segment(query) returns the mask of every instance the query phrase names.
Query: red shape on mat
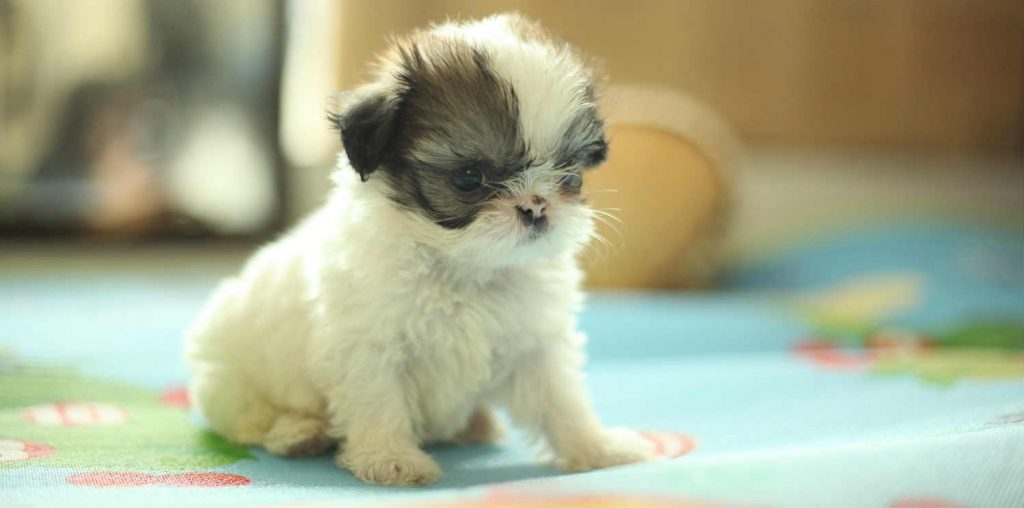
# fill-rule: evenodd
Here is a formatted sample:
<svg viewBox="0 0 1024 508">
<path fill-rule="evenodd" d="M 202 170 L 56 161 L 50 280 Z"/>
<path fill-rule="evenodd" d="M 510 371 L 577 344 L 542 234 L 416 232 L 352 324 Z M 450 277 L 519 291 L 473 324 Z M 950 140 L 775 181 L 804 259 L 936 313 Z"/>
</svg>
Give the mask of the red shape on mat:
<svg viewBox="0 0 1024 508">
<path fill-rule="evenodd" d="M 163 480 L 162 484 L 170 486 L 181 487 L 226 487 L 247 485 L 252 482 L 246 477 L 240 475 L 225 473 L 194 472 L 175 475 L 163 475 Z"/>
<path fill-rule="evenodd" d="M 676 458 L 684 455 L 692 451 L 696 446 L 696 441 L 691 437 L 682 433 L 671 431 L 644 431 L 638 433 L 644 438 L 654 444 L 655 448 L 655 453 L 658 457 L 665 458 Z"/>
<path fill-rule="evenodd" d="M 42 443 L 31 442 L 14 439 L 0 439 L 0 462 L 6 461 L 27 460 L 39 458 L 54 454 L 54 449 Z"/>
<path fill-rule="evenodd" d="M 798 343 L 794 347 L 795 352 L 802 357 L 820 366 L 837 369 L 855 369 L 865 367 L 877 361 L 876 355 L 871 351 L 855 352 L 843 350 L 839 345 L 823 341 L 810 340 Z"/>
<path fill-rule="evenodd" d="M 62 426 L 66 427 L 111 425 L 123 423 L 127 418 L 127 413 L 121 408 L 114 405 L 102 403 L 76 402 L 59 402 L 34 406 L 24 409 L 22 413 L 25 419 L 35 424 L 45 426 Z"/>
<path fill-rule="evenodd" d="M 80 486 L 97 487 L 137 487 L 149 485 L 158 485 L 176 487 L 226 487 L 248 485 L 252 481 L 243 476 L 229 473 L 199 472 L 162 475 L 138 472 L 126 472 L 100 472 L 80 473 L 69 476 L 66 480 L 71 484 Z"/>
<path fill-rule="evenodd" d="M 160 398 L 162 403 L 167 406 L 186 409 L 190 407 L 190 400 L 188 394 L 187 389 L 183 387 L 175 387 L 166 390 L 162 393 Z"/>
</svg>

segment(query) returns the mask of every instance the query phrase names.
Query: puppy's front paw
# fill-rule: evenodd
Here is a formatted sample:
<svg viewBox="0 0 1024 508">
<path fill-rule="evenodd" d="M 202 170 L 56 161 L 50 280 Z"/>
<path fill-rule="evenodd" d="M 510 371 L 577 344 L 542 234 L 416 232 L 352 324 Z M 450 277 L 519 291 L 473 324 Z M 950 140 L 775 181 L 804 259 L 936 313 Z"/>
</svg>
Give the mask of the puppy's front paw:
<svg viewBox="0 0 1024 508">
<path fill-rule="evenodd" d="M 565 453 L 559 465 L 563 470 L 579 472 L 628 464 L 654 459 L 656 455 L 654 444 L 635 432 L 625 429 L 609 429 L 600 434 L 593 442 L 576 450 Z"/>
<path fill-rule="evenodd" d="M 349 469 L 355 477 L 365 482 L 391 486 L 411 486 L 432 484 L 441 478 L 442 470 L 430 456 L 417 448 L 403 448 L 399 449 L 364 450 L 344 450 L 335 458 L 339 466 Z"/>
</svg>

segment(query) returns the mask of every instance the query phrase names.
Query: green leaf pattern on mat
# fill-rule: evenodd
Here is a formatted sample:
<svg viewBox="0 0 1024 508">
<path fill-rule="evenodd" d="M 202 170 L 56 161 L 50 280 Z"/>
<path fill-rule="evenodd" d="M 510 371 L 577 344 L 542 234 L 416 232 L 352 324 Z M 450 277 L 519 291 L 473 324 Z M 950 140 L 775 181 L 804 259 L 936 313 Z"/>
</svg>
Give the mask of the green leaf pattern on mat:
<svg viewBox="0 0 1024 508">
<path fill-rule="evenodd" d="M 945 346 L 985 348 L 994 348 L 1010 350 L 1024 351 L 1024 326 L 1008 322 L 995 320 L 981 320 L 966 323 L 959 327 L 949 331 L 945 334 L 937 337 L 939 343 Z"/>
<path fill-rule="evenodd" d="M 872 371 L 881 374 L 913 374 L 926 381 L 941 384 L 950 384 L 959 379 L 990 380 L 1024 378 L 1024 326 L 1008 322 L 990 321 L 975 321 L 965 323 L 948 331 L 931 335 L 933 347 L 908 353 L 892 352 L 880 356 Z"/>
<path fill-rule="evenodd" d="M 190 423 L 185 410 L 163 404 L 156 393 L 120 382 L 82 377 L 69 370 L 8 364 L 0 366 L 0 439 L 11 439 L 44 444 L 54 450 L 53 454 L 35 459 L 0 461 L 0 469 L 28 466 L 63 467 L 96 470 L 137 470 L 190 471 L 227 465 L 252 457 L 247 448 L 227 442 L 221 438 Z M 56 424 L 46 425 L 31 421 L 25 411 L 30 408 L 67 402 L 96 404 L 115 408 L 119 417 L 105 423 L 64 425 Z M 50 415 L 59 415 L 50 406 Z"/>
<path fill-rule="evenodd" d="M 1024 326 L 1019 321 L 1003 318 L 963 321 L 943 330 L 890 330 L 887 325 L 898 312 L 916 307 L 921 301 L 923 277 L 910 273 L 885 273 L 851 279 L 833 287 L 806 295 L 796 301 L 793 310 L 813 326 L 815 339 L 847 347 L 866 348 L 874 356 L 869 372 L 880 374 L 911 374 L 931 383 L 946 385 L 961 379 L 994 380 L 1024 377 Z"/>
<path fill-rule="evenodd" d="M 873 374 L 913 374 L 925 381 L 945 385 L 951 384 L 959 379 L 988 380 L 1010 379 L 1024 377 L 1024 354 L 991 349 L 957 348 L 929 351 L 909 356 L 895 355 L 884 355 L 872 369 Z"/>
</svg>

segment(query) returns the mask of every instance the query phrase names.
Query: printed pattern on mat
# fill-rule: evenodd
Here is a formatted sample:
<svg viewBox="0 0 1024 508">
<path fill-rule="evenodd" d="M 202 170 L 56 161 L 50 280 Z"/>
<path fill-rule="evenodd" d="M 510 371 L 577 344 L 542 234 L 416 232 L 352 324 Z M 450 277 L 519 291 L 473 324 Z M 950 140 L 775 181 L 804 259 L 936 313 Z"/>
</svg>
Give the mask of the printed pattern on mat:
<svg viewBox="0 0 1024 508">
<path fill-rule="evenodd" d="M 185 410 L 179 405 L 169 405 L 161 401 L 159 394 L 123 383 L 79 376 L 67 370 L 12 365 L 0 372 L 0 427 L 4 446 L 0 448 L 3 457 L 30 458 L 34 460 L 0 460 L 0 469 L 28 466 L 57 466 L 68 464 L 91 470 L 194 471 L 231 464 L 252 457 L 247 448 L 227 442 L 218 436 L 191 423 Z M 29 443 L 19 450 L 13 443 Z"/>
<path fill-rule="evenodd" d="M 251 481 L 244 476 L 228 473 L 206 472 L 199 472 L 175 474 L 155 474 L 136 472 L 93 472 L 75 474 L 68 477 L 67 482 L 73 485 L 92 487 L 103 487 L 126 488 L 147 486 L 154 485 L 176 487 L 229 487 L 249 485 Z"/>
</svg>

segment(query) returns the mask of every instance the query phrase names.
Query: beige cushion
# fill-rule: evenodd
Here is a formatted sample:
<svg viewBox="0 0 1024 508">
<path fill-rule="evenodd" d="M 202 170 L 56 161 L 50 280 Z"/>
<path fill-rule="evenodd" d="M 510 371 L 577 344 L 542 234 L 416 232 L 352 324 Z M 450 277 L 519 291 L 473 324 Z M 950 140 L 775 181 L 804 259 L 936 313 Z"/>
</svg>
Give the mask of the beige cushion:
<svg viewBox="0 0 1024 508">
<path fill-rule="evenodd" d="M 726 166 L 732 151 L 730 133 L 715 117 L 675 92 L 637 88 L 612 88 L 608 102 L 610 152 L 605 165 L 587 174 L 585 188 L 590 203 L 598 210 L 612 214 L 615 218 L 604 217 L 599 221 L 598 232 L 607 242 L 594 241 L 583 254 L 588 286 L 624 288 L 672 288 L 705 286 L 713 282 L 719 263 L 718 249 L 728 213 L 729 191 Z"/>
</svg>

